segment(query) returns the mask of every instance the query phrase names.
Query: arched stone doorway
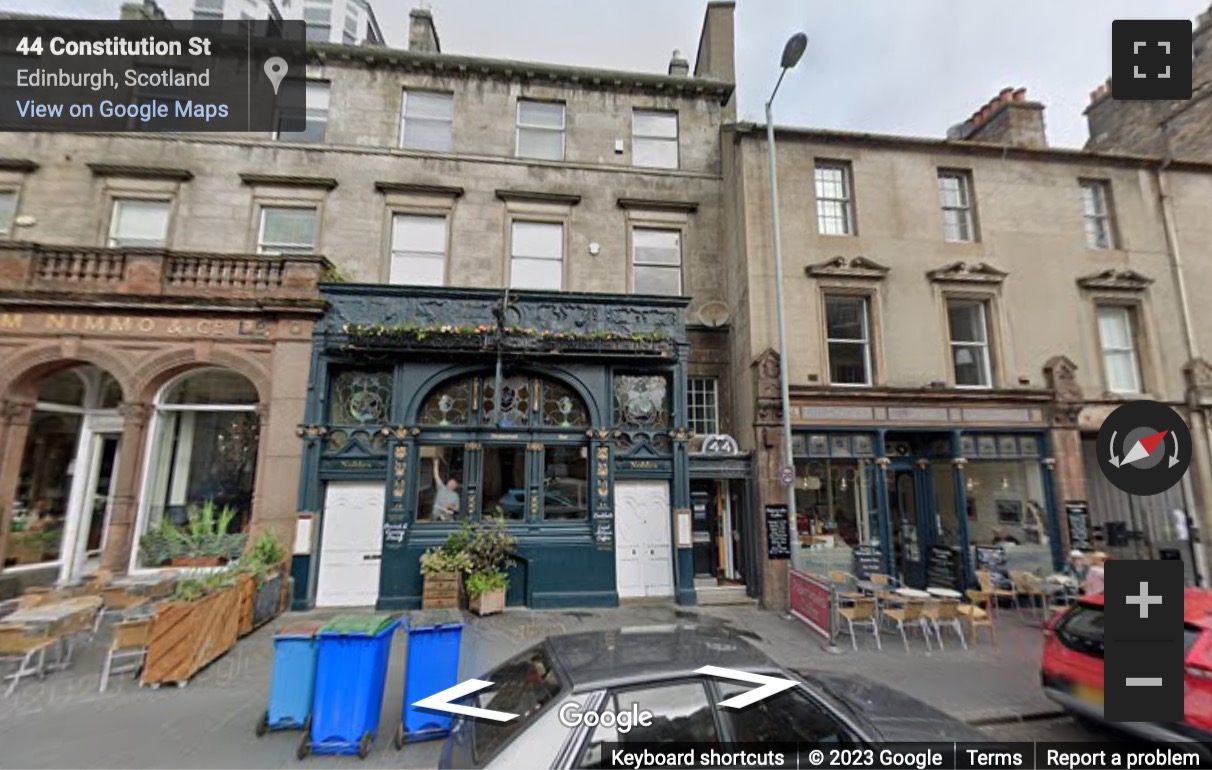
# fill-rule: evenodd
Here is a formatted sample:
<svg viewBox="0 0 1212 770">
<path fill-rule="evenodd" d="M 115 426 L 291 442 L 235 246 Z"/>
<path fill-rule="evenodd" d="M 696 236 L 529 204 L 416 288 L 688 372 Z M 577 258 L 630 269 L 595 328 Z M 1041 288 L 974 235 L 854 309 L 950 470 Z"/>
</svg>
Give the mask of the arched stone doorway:
<svg viewBox="0 0 1212 770">
<path fill-rule="evenodd" d="M 53 372 L 24 388 L 34 398 L 22 441 L 11 446 L 8 457 L 15 458 L 16 446 L 21 446 L 13 496 L 4 566 L 6 571 L 52 573 L 60 580 L 73 578 L 99 567 L 117 494 L 117 475 L 122 456 L 123 420 L 118 410 L 123 399 L 122 386 L 112 374 L 92 364 L 76 364 Z"/>
</svg>

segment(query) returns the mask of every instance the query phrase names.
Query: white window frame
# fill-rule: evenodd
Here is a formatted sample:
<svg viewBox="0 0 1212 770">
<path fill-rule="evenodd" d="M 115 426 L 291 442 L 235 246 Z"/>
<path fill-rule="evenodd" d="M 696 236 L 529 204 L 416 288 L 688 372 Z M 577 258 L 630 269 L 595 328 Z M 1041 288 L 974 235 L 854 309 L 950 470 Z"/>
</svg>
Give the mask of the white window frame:
<svg viewBox="0 0 1212 770">
<path fill-rule="evenodd" d="M 720 432 L 719 384 L 719 377 L 702 376 L 690 376 L 687 384 L 688 427 L 697 435 L 712 435 Z M 706 430 L 698 431 L 695 426 L 698 422 L 706 423 Z"/>
<path fill-rule="evenodd" d="M 873 383 L 871 319 L 871 298 L 865 295 L 840 292 L 827 292 L 823 294 L 824 328 L 826 343 L 826 368 L 829 385 L 833 387 L 870 387 Z M 853 301 L 860 303 L 862 310 L 862 338 L 835 338 L 830 336 L 828 320 L 828 305 L 831 300 Z M 864 361 L 864 382 L 834 382 L 830 350 L 830 344 L 862 345 Z"/>
<path fill-rule="evenodd" d="M 1080 181 L 1084 236 L 1086 247 L 1093 250 L 1111 250 L 1116 248 L 1116 238 L 1109 180 L 1083 179 Z"/>
<path fill-rule="evenodd" d="M 159 198 L 119 197 L 111 198 L 109 224 L 106 239 L 106 246 L 110 248 L 167 248 L 172 223 L 172 200 Z M 119 212 L 122 207 L 129 204 L 140 205 L 152 205 L 163 206 L 166 212 L 164 232 L 160 243 L 137 246 L 131 245 L 124 245 L 118 241 L 119 237 L 116 231 L 119 223 Z"/>
<path fill-rule="evenodd" d="M 20 204 L 20 190 L 15 188 L 6 188 L 0 187 L 0 199 L 10 198 L 12 202 L 11 208 L 6 217 L 0 216 L 0 240 L 5 240 L 12 239 L 15 227 L 15 221 L 17 217 Z M 3 207 L 0 207 L 0 215 L 4 212 Z"/>
<path fill-rule="evenodd" d="M 258 254 L 275 255 L 306 254 L 317 254 L 319 235 L 319 205 L 298 205 L 260 204 L 258 211 L 258 224 L 256 250 Z M 295 249 L 293 244 L 266 244 L 264 240 L 267 217 L 267 212 L 280 210 L 305 210 L 313 213 L 313 242 L 307 251 Z M 286 246 L 285 251 L 277 247 Z"/>
<path fill-rule="evenodd" d="M 644 168 L 655 168 L 678 169 L 680 165 L 680 116 L 676 110 L 637 109 L 633 109 L 632 132 L 632 166 Z M 644 143 L 664 145 L 672 144 L 674 152 L 672 165 L 652 164 L 642 164 L 636 161 L 638 156 L 637 147 Z M 638 115 L 657 118 L 672 119 L 674 132 L 672 137 L 640 133 L 636 128 Z"/>
<path fill-rule="evenodd" d="M 567 106 L 564 102 L 519 98 L 516 105 L 515 114 L 515 157 L 551 161 L 563 161 L 566 157 Z M 524 130 L 529 131 L 558 132 L 560 139 L 560 153 L 558 158 L 538 158 L 522 155 L 520 151 L 520 138 Z M 550 127 L 522 123 L 522 111 L 523 105 L 529 103 L 558 105 L 561 109 L 561 123 L 558 129 Z"/>
<path fill-rule="evenodd" d="M 304 114 L 305 124 L 310 124 L 314 121 L 324 123 L 324 135 L 315 140 L 287 139 L 295 142 L 320 144 L 325 142 L 327 138 L 327 129 L 331 105 L 331 82 L 326 80 L 310 79 L 303 84 L 305 91 L 305 105 Z M 307 97 L 307 93 L 314 87 L 318 88 L 323 87 L 324 95 L 324 107 L 322 111 L 311 106 L 311 101 Z M 275 114 L 273 138 L 278 141 L 282 140 L 282 132 L 278 126 L 281 119 L 282 109 L 276 109 Z"/>
<path fill-rule="evenodd" d="M 410 89 L 406 88 L 403 92 L 398 142 L 401 149 L 410 149 L 434 152 L 453 152 L 454 148 L 453 135 L 454 104 L 454 95 L 450 92 L 438 91 L 423 89 Z M 447 122 L 428 117 L 415 117 L 411 119 L 417 122 L 433 124 L 443 123 L 447 126 L 449 138 L 449 147 L 445 149 L 436 149 L 425 147 L 420 147 L 406 144 L 405 139 L 408 120 L 408 107 L 410 94 L 422 94 L 447 97 L 451 105 L 451 117 Z"/>
<path fill-rule="evenodd" d="M 814 164 L 814 197 L 816 205 L 817 234 L 832 236 L 852 236 L 856 234 L 853 199 L 853 190 L 852 167 L 850 162 L 824 159 L 817 159 Z M 820 177 L 823 171 L 839 171 L 841 175 L 842 197 L 826 197 L 821 194 L 822 181 Z M 822 204 L 827 202 L 841 205 L 843 220 L 842 232 L 826 232 L 824 225 L 825 220 L 836 221 L 832 213 L 826 214 Z"/>
<path fill-rule="evenodd" d="M 945 242 L 960 243 L 976 242 L 977 238 L 975 227 L 974 206 L 970 173 L 964 170 L 950 169 L 940 169 L 938 173 L 939 200 L 943 218 L 943 234 Z M 958 203 L 950 204 L 944 191 L 944 182 L 952 180 L 957 182 Z M 958 230 L 954 238 L 948 231 L 949 224 L 948 219 L 949 213 L 957 216 Z"/>
<path fill-rule="evenodd" d="M 406 211 L 392 211 L 390 226 L 391 230 L 389 252 L 388 283 L 394 285 L 418 285 L 445 286 L 447 282 L 447 270 L 449 247 L 449 219 L 446 214 L 434 213 L 417 213 Z M 399 249 L 395 239 L 397 221 L 401 218 L 419 220 L 441 220 L 443 235 L 443 248 L 441 252 L 435 252 L 416 249 Z M 397 281 L 395 276 L 397 263 L 401 265 L 401 272 L 407 272 L 404 268 L 409 260 L 438 260 L 441 264 L 441 278 L 438 284 L 417 284 L 411 281 L 407 282 Z"/>
<path fill-rule="evenodd" d="M 960 297 L 952 297 L 946 299 L 949 362 L 953 381 L 957 389 L 965 389 L 980 390 L 993 388 L 992 337 L 989 320 L 990 316 L 988 301 L 980 299 L 971 299 Z M 983 331 L 983 340 L 956 340 L 950 320 L 950 312 L 953 306 L 975 307 L 978 311 L 979 328 Z M 979 369 L 983 382 L 976 384 L 959 384 L 955 362 L 956 348 L 964 348 L 973 352 L 979 359 Z"/>
<path fill-rule="evenodd" d="M 566 250 L 565 240 L 567 236 L 565 223 L 561 221 L 517 217 L 510 221 L 509 274 L 507 278 L 507 285 L 512 288 L 537 290 L 542 291 L 562 291 L 564 287 L 564 274 Z M 516 229 L 518 224 L 529 225 L 535 225 L 558 228 L 560 232 L 560 253 L 558 258 L 530 255 L 517 255 L 516 250 Z M 529 287 L 514 285 L 514 264 L 516 260 L 533 261 L 549 261 L 558 267 L 560 278 L 559 287 L 555 289 L 546 288 L 536 289 Z"/>
<path fill-rule="evenodd" d="M 1108 392 L 1118 394 L 1139 394 L 1144 392 L 1144 382 L 1139 345 L 1140 339 L 1136 308 L 1130 305 L 1111 303 L 1101 303 L 1096 305 L 1096 316 L 1101 362 Z M 1118 313 L 1127 327 L 1129 347 L 1111 347 L 1102 332 L 1102 320 L 1104 313 Z M 1107 364 L 1110 356 L 1126 356 L 1130 359 L 1132 367 L 1133 382 L 1130 387 L 1117 387 L 1111 378 L 1112 368 Z"/>
<path fill-rule="evenodd" d="M 676 271 L 678 277 L 677 288 L 677 294 L 668 296 L 681 296 L 684 289 L 684 266 L 683 231 L 678 228 L 651 226 L 633 226 L 631 237 L 631 281 L 632 293 L 636 293 L 635 273 L 637 267 L 646 268 L 654 268 L 672 271 Z M 678 260 L 676 265 L 659 262 L 641 262 L 637 257 L 637 234 L 645 232 L 671 234 L 676 235 L 677 241 Z"/>
</svg>

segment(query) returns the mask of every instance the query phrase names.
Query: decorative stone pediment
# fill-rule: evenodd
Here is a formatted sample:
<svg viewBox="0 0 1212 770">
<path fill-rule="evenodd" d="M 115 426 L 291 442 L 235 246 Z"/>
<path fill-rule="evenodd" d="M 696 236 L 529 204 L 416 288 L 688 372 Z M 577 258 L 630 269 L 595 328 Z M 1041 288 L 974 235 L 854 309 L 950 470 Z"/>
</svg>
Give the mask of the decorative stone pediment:
<svg viewBox="0 0 1212 770">
<path fill-rule="evenodd" d="M 1055 393 L 1058 401 L 1079 402 L 1083 400 L 1084 394 L 1076 379 L 1077 366 L 1072 360 L 1062 354 L 1051 358 L 1045 363 L 1043 370 L 1048 387 Z"/>
<path fill-rule="evenodd" d="M 778 379 L 780 372 L 780 357 L 779 353 L 771 348 L 768 348 L 752 361 L 751 367 L 756 368 L 759 377 L 765 379 Z"/>
<path fill-rule="evenodd" d="M 873 280 L 882 280 L 891 268 L 859 255 L 847 261 L 842 255 L 832 259 L 811 265 L 806 268 L 806 274 L 811 277 L 828 277 Z"/>
<path fill-rule="evenodd" d="M 1197 403 L 1207 403 L 1212 402 L 1212 365 L 1206 359 L 1196 358 L 1187 363 L 1183 368 L 1186 385 L 1189 393 Z"/>
<path fill-rule="evenodd" d="M 1092 289 L 1130 291 L 1144 291 L 1154 280 L 1131 269 L 1123 269 L 1113 268 L 1085 276 L 1077 279 L 1078 286 L 1084 289 Z"/>
<path fill-rule="evenodd" d="M 983 262 L 970 264 L 965 262 L 959 261 L 934 270 L 928 271 L 927 276 L 931 281 L 985 284 L 1002 284 L 1008 273 Z"/>
</svg>

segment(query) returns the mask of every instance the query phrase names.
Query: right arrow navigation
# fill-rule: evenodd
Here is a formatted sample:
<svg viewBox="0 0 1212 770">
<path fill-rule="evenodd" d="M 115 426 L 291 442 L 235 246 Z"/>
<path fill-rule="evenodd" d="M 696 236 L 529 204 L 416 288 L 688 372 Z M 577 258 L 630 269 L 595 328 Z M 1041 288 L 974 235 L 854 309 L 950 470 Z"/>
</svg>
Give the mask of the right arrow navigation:
<svg viewBox="0 0 1212 770">
<path fill-rule="evenodd" d="M 720 702 L 719 707 L 726 708 L 741 709 L 796 686 L 797 682 L 791 680 L 763 675 L 732 669 L 710 666 L 703 666 L 694 673 L 721 678 L 746 682 L 762 686 Z"/>
</svg>

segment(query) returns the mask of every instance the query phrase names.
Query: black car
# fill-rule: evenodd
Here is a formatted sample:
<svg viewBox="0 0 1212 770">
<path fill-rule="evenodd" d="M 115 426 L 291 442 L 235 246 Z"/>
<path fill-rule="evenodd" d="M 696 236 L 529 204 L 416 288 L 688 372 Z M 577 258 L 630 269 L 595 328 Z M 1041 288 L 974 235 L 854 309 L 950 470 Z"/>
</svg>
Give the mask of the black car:
<svg viewBox="0 0 1212 770">
<path fill-rule="evenodd" d="M 505 723 L 459 717 L 441 755 L 440 768 L 590 768 L 603 766 L 602 743 L 679 742 L 709 748 L 712 743 L 798 742 L 831 747 L 864 747 L 875 741 L 988 742 L 987 736 L 914 698 L 862 678 L 817 672 L 788 672 L 734 632 L 718 627 L 686 626 L 651 626 L 552 636 L 480 678 L 495 683 L 465 705 L 521 715 Z M 753 689 L 755 685 L 697 674 L 695 670 L 708 665 L 796 680 L 797 686 L 740 710 L 717 708 L 720 701 Z M 633 714 L 638 710 L 652 713 L 650 724 L 619 727 L 568 725 L 568 721 L 584 721 L 582 714 Z"/>
</svg>

